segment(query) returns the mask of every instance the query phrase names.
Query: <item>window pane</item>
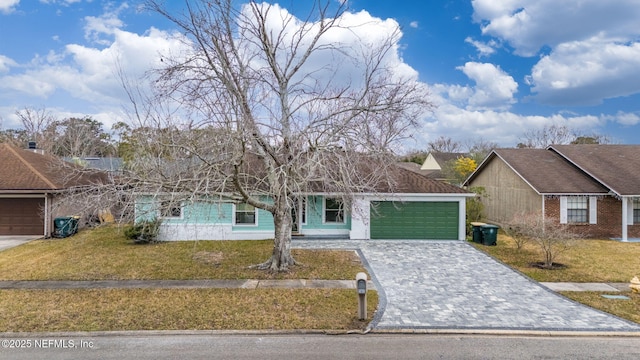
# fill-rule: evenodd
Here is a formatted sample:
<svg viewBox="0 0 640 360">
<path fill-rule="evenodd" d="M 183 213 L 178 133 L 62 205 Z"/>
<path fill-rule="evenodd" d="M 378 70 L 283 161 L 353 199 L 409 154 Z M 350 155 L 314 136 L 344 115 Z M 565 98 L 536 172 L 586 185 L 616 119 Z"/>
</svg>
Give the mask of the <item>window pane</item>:
<svg viewBox="0 0 640 360">
<path fill-rule="evenodd" d="M 180 205 L 170 201 L 163 201 L 160 205 L 160 216 L 163 217 L 169 218 L 170 217 L 177 217 L 177 218 L 181 217 L 182 210 Z"/>
<path fill-rule="evenodd" d="M 344 223 L 343 205 L 341 200 L 335 199 L 325 199 L 325 222 Z"/>
<path fill-rule="evenodd" d="M 588 198 L 586 197 L 569 197 L 568 200 L 567 205 L 568 209 L 587 209 L 588 207 Z"/>
<path fill-rule="evenodd" d="M 568 209 L 567 212 L 567 221 L 570 223 L 586 223 L 588 220 L 588 210 L 586 209 Z"/>
<path fill-rule="evenodd" d="M 235 224 L 256 224 L 256 216 L 255 207 L 251 205 L 244 203 L 236 204 L 235 220 Z"/>
</svg>

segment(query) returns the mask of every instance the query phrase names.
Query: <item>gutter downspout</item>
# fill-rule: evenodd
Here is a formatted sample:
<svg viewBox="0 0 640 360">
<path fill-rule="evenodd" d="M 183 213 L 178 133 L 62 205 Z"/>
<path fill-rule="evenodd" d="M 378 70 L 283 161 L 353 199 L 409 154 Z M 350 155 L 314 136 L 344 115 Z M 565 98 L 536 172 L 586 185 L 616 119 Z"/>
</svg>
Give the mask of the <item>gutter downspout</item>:
<svg viewBox="0 0 640 360">
<path fill-rule="evenodd" d="M 622 197 L 622 241 L 627 243 L 628 239 L 628 198 L 626 197 Z"/>
<path fill-rule="evenodd" d="M 45 200 L 44 219 L 44 237 L 47 238 L 48 236 L 50 224 L 49 223 L 49 216 L 50 218 L 49 209 L 49 198 L 47 193 L 45 193 L 44 196 Z"/>
</svg>

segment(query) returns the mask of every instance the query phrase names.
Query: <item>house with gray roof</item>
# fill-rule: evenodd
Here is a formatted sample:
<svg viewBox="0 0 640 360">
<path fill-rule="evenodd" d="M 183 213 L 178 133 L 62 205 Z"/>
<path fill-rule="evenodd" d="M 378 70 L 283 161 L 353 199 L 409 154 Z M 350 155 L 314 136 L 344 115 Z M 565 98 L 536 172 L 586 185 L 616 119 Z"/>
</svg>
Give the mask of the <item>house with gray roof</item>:
<svg viewBox="0 0 640 360">
<path fill-rule="evenodd" d="M 617 238 L 626 241 L 630 238 L 640 238 L 640 145 L 590 145 L 553 145 L 545 149 L 496 149 L 490 153 L 463 184 L 470 187 L 476 186 L 483 187 L 489 196 L 484 200 L 486 220 L 500 224 L 508 221 L 515 215 L 525 213 L 538 213 L 542 216 L 573 227 L 578 232 L 592 238 Z"/>
</svg>

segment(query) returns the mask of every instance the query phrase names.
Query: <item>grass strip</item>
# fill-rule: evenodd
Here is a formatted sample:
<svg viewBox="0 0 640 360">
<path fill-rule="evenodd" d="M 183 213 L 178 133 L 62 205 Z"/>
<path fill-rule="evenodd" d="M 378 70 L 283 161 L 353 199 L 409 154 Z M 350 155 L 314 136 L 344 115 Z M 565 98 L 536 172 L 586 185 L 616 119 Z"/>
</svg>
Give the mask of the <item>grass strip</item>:
<svg viewBox="0 0 640 360">
<path fill-rule="evenodd" d="M 357 297 L 353 289 L 146 289 L 83 289 L 79 290 L 0 290 L 0 332 L 103 331 L 142 330 L 291 330 L 298 329 L 347 330 L 364 329 L 369 322 L 357 320 Z M 376 291 L 369 291 L 368 296 L 368 313 L 371 320 L 378 303 L 378 297 Z"/>
<path fill-rule="evenodd" d="M 561 294 L 573 300 L 591 307 L 640 324 L 640 294 L 634 293 L 622 293 L 631 299 L 628 300 L 618 299 L 608 299 L 603 297 L 602 294 L 615 295 L 620 295 L 620 293 L 586 292 L 561 292 Z"/>
</svg>

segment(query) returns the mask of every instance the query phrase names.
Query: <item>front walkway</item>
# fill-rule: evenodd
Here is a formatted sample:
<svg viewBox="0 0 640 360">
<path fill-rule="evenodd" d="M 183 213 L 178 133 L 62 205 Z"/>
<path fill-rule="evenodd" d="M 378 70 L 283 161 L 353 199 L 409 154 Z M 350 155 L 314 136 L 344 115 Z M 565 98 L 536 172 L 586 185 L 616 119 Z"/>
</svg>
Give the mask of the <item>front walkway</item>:
<svg viewBox="0 0 640 360">
<path fill-rule="evenodd" d="M 356 249 L 361 254 L 379 292 L 381 306 L 370 325 L 375 330 L 412 329 L 461 329 L 567 331 L 617 331 L 640 332 L 640 325 L 627 321 L 571 301 L 532 281 L 464 242 L 458 241 L 316 241 L 294 240 L 291 247 L 299 248 Z"/>
</svg>

